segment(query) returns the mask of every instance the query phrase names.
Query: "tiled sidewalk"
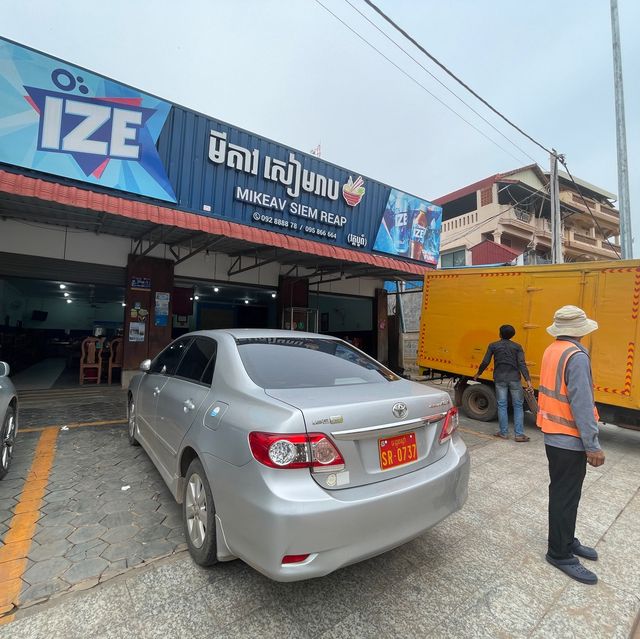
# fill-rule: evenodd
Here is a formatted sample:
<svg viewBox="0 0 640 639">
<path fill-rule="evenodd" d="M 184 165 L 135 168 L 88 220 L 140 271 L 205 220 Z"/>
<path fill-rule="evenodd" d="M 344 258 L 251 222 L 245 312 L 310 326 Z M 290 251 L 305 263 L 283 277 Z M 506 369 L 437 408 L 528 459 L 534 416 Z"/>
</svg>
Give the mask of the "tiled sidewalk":
<svg viewBox="0 0 640 639">
<path fill-rule="evenodd" d="M 2 565 L 3 545 L 0 541 L 0 588 L 3 576 L 22 579 L 11 601 L 22 608 L 70 590 L 87 588 L 145 562 L 185 549 L 180 509 L 142 448 L 128 445 L 126 426 L 115 427 L 90 427 L 58 430 L 54 443 L 53 465 L 47 479 L 42 501 L 35 509 L 35 527 L 25 540 L 29 545 L 26 564 L 20 575 L 13 574 L 18 566 L 12 562 L 10 571 Z M 15 462 L 6 481 L 0 482 L 0 539 L 5 541 L 19 506 L 21 492 L 31 484 L 25 481 L 39 432 L 21 434 L 17 441 Z"/>
<path fill-rule="evenodd" d="M 640 433 L 605 426 L 601 438 L 608 462 L 599 469 L 589 468 L 579 518 L 579 534 L 583 542 L 597 546 L 602 558 L 592 565 L 601 579 L 593 588 L 574 583 L 545 562 L 547 464 L 540 434 L 529 425 L 530 444 L 489 440 L 485 434 L 495 426 L 463 421 L 463 436 L 473 441 L 471 493 L 465 508 L 416 540 L 382 556 L 351 566 L 321 579 L 290 584 L 273 583 L 238 561 L 204 570 L 196 567 L 185 552 L 127 573 L 90 591 L 53 600 L 43 611 L 34 606 L 14 622 L 0 628 L 0 638 L 74 637 L 255 637 L 343 638 L 348 637 L 531 637 L 628 638 L 640 606 L 640 446 Z"/>
</svg>

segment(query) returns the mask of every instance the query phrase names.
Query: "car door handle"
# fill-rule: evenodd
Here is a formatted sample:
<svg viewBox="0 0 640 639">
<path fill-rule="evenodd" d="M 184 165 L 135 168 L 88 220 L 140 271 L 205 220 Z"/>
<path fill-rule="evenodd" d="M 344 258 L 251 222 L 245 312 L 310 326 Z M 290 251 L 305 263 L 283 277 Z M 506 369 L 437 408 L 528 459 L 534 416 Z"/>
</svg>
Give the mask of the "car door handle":
<svg viewBox="0 0 640 639">
<path fill-rule="evenodd" d="M 189 399 L 184 402 L 183 407 L 184 405 L 184 412 L 186 413 L 195 409 L 195 405 L 192 400 Z"/>
<path fill-rule="evenodd" d="M 160 388 L 156 386 L 153 390 L 153 396 L 156 397 L 160 394 Z"/>
</svg>

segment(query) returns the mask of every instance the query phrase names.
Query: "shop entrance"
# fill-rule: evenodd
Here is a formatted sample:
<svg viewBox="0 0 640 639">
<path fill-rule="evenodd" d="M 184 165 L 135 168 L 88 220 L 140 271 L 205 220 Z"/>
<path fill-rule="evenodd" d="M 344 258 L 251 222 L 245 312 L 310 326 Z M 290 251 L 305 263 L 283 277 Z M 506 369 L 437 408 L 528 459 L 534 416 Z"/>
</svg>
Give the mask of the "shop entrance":
<svg viewBox="0 0 640 639">
<path fill-rule="evenodd" d="M 173 315 L 173 337 L 195 330 L 234 328 L 277 328 L 277 293 L 276 289 L 230 283 L 215 283 L 176 278 L 174 293 L 174 307 L 184 310 Z M 184 301 L 187 297 L 189 303 L 185 305 L 175 303 L 181 296 Z"/>
<path fill-rule="evenodd" d="M 318 310 L 320 333 L 329 334 L 343 339 L 371 355 L 376 357 L 376 334 L 374 328 L 374 302 L 372 298 L 322 293 L 315 293 L 309 292 L 309 306 Z"/>
<path fill-rule="evenodd" d="M 12 370 L 12 380 L 19 391 L 78 386 L 83 344 L 87 338 L 92 337 L 96 352 L 95 365 L 91 370 L 84 370 L 88 383 L 95 383 L 99 374 L 103 383 L 108 381 L 111 345 L 114 345 L 113 365 L 117 356 L 118 343 L 113 341 L 122 337 L 124 314 L 124 287 L 105 283 L 93 284 L 64 280 L 52 280 L 0 275 L 0 359 L 8 362 Z M 112 384 L 120 384 L 121 367 L 112 365 Z"/>
</svg>

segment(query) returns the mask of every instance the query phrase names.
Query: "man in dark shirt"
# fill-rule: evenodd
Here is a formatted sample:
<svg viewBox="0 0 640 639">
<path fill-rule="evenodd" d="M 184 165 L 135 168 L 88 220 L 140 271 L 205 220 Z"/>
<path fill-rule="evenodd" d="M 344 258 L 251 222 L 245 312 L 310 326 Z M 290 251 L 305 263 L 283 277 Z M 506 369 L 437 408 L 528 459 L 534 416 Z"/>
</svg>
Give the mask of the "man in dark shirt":
<svg viewBox="0 0 640 639">
<path fill-rule="evenodd" d="M 510 392 L 514 411 L 515 442 L 526 442 L 531 439 L 524 434 L 524 412 L 523 408 L 524 396 L 521 381 L 521 375 L 526 380 L 528 388 L 532 388 L 529 374 L 524 357 L 524 352 L 520 344 L 511 341 L 515 334 L 515 328 L 510 325 L 502 325 L 499 330 L 501 340 L 489 344 L 487 351 L 474 378 L 476 381 L 494 358 L 494 378 L 498 408 L 499 430 L 494 436 L 504 439 L 508 439 L 508 396 Z"/>
</svg>

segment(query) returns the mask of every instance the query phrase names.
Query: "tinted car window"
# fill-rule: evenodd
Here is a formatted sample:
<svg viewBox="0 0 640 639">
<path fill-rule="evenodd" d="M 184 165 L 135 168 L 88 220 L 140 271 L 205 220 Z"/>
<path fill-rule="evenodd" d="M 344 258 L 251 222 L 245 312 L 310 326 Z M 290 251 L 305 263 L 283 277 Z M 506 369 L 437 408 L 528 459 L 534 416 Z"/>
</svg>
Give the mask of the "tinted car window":
<svg viewBox="0 0 640 639">
<path fill-rule="evenodd" d="M 200 382 L 210 361 L 215 354 L 216 350 L 216 344 L 213 340 L 205 338 L 196 338 L 190 346 L 181 361 L 176 372 L 176 376 L 188 379 L 192 381 Z"/>
<path fill-rule="evenodd" d="M 266 388 L 287 388 L 326 387 L 353 384 L 377 383 L 393 381 L 401 378 L 374 360 L 341 341 L 318 338 L 247 338 L 236 340 L 241 359 L 248 374 L 257 385 Z"/>
<path fill-rule="evenodd" d="M 191 342 L 191 338 L 176 341 L 171 344 L 155 358 L 151 365 L 150 372 L 170 375 L 174 374 L 179 363 L 187 347 Z"/>
<path fill-rule="evenodd" d="M 212 358 L 210 360 L 205 371 L 202 376 L 201 381 L 204 385 L 211 386 L 213 378 L 213 374 L 215 369 L 216 358 L 217 352 L 217 344 L 216 348 Z"/>
</svg>

